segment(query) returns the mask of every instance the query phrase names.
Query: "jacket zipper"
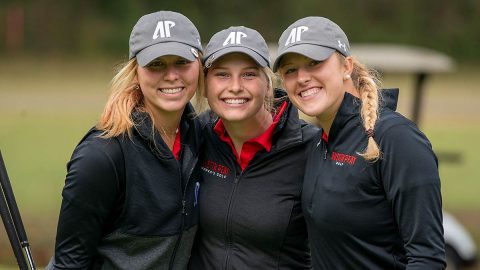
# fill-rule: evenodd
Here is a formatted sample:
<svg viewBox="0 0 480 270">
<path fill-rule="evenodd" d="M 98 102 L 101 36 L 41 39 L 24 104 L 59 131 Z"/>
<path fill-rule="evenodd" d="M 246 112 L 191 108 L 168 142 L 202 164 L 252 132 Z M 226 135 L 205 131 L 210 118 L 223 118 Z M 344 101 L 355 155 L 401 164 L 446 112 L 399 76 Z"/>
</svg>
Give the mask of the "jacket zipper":
<svg viewBox="0 0 480 270">
<path fill-rule="evenodd" d="M 321 155 L 323 152 L 323 159 L 325 160 L 327 159 L 328 151 L 327 142 L 325 142 L 322 138 L 321 140 L 321 146 L 322 144 Z M 312 208 L 313 198 L 314 197 L 316 188 L 318 183 L 318 179 L 316 179 L 314 184 L 312 193 L 309 199 L 309 206 L 310 210 Z"/>
<path fill-rule="evenodd" d="M 181 215 L 181 220 L 180 233 L 176 241 L 169 265 L 169 270 L 172 270 L 174 265 L 175 257 L 183 235 L 185 224 L 185 218 L 188 214 L 186 210 L 186 195 L 188 187 L 190 181 L 190 177 L 194 169 L 194 166 L 190 166 L 189 172 L 187 176 L 187 181 L 183 190 L 182 199 L 181 204 L 182 202 Z M 179 166 L 180 176 L 180 184 L 182 180 L 182 175 L 181 166 Z M 192 160 L 194 160 L 193 164 L 195 164 L 198 159 L 198 157 L 193 157 Z"/>
<path fill-rule="evenodd" d="M 239 175 L 235 177 L 234 184 L 231 194 L 230 193 L 229 203 L 227 211 L 227 217 L 225 223 L 225 232 L 226 252 L 225 263 L 224 261 L 225 268 L 223 269 L 228 269 L 229 258 L 232 246 L 232 237 L 230 227 L 230 216 L 231 218 L 230 212 L 234 198 L 235 192 L 238 185 L 238 183 L 243 173 L 243 170 Z"/>
<path fill-rule="evenodd" d="M 328 150 L 327 143 L 324 141 L 322 141 L 322 152 L 324 152 L 324 160 L 328 159 L 327 158 Z"/>
</svg>

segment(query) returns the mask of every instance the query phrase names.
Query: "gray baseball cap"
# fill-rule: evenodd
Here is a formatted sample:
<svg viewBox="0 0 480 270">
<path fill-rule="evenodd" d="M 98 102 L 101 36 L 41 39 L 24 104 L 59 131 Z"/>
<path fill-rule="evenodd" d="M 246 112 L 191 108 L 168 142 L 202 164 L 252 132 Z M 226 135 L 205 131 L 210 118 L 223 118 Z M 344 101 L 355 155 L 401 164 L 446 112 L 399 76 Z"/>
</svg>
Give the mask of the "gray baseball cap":
<svg viewBox="0 0 480 270">
<path fill-rule="evenodd" d="M 296 21 L 287 28 L 282 34 L 278 43 L 278 55 L 274 63 L 273 70 L 275 73 L 279 66 L 282 56 L 288 53 L 297 53 L 308 57 L 315 60 L 320 61 L 327 59 L 333 52 L 337 51 L 345 56 L 350 56 L 350 47 L 348 39 L 345 33 L 337 24 L 326 18 L 322 17 L 307 17 Z"/>
<path fill-rule="evenodd" d="M 138 64 L 143 67 L 155 59 L 165 55 L 176 55 L 184 58 L 193 61 L 200 55 L 197 53 L 202 51 L 202 47 L 199 32 L 192 22 L 186 17 L 180 13 L 169 11 L 161 11 L 149 14 L 141 17 L 133 28 L 130 36 L 129 47 L 129 60 L 136 56 Z"/>
<path fill-rule="evenodd" d="M 204 59 L 205 67 L 209 68 L 214 61 L 226 54 L 236 52 L 244 53 L 249 56 L 254 60 L 262 67 L 270 66 L 269 50 L 266 42 L 259 32 L 253 29 L 242 26 L 233 26 L 226 29 L 222 30 L 213 35 L 206 47 Z"/>
</svg>

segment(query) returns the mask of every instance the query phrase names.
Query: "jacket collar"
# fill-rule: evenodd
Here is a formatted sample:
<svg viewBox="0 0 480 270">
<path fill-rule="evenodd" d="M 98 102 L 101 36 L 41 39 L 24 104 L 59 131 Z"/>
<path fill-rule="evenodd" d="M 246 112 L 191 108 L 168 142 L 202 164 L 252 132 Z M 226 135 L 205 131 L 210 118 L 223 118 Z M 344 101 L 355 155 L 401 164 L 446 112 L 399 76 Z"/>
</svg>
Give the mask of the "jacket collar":
<svg viewBox="0 0 480 270">
<path fill-rule="evenodd" d="M 350 119 L 357 117 L 359 121 L 359 125 L 361 125 L 360 107 L 361 103 L 360 99 L 347 92 L 345 92 L 343 100 L 332 124 L 330 131 L 329 137 L 329 141 L 336 136 L 341 129 L 348 123 Z M 380 90 L 381 97 L 380 98 L 380 102 L 379 115 L 386 109 L 394 111 L 396 110 L 398 101 L 399 89 L 395 88 L 391 89 L 384 89 Z"/>
<path fill-rule="evenodd" d="M 277 148 L 283 148 L 288 146 L 302 141 L 302 129 L 301 131 L 302 123 L 299 118 L 298 109 L 294 107 L 288 98 L 287 94 L 284 90 L 280 89 L 274 89 L 274 107 L 277 108 L 285 101 L 287 102 L 287 106 L 280 118 L 272 138 L 273 144 Z"/>
<path fill-rule="evenodd" d="M 274 91 L 274 108 L 278 109 L 284 102 L 287 102 L 287 106 L 281 115 L 273 133 L 272 140 L 272 149 L 279 148 L 283 148 L 293 143 L 297 143 L 302 141 L 302 130 L 301 132 L 302 122 L 299 118 L 298 110 L 293 106 L 288 98 L 288 96 L 284 90 L 276 88 Z M 210 131 L 214 133 L 213 129 L 216 125 L 219 119 L 217 115 L 212 111 L 210 110 L 204 113 L 199 117 L 210 126 Z"/>
<path fill-rule="evenodd" d="M 160 135 L 154 126 L 151 118 L 147 112 L 137 109 L 132 112 L 131 117 L 133 121 L 134 125 L 134 130 L 136 130 L 142 139 L 146 141 L 150 146 L 153 151 L 161 156 L 165 156 L 170 153 L 170 151 L 163 141 Z M 195 113 L 192 105 L 188 103 L 182 115 L 180 123 L 181 142 L 183 146 L 185 141 L 189 139 L 189 129 L 195 116 Z"/>
</svg>

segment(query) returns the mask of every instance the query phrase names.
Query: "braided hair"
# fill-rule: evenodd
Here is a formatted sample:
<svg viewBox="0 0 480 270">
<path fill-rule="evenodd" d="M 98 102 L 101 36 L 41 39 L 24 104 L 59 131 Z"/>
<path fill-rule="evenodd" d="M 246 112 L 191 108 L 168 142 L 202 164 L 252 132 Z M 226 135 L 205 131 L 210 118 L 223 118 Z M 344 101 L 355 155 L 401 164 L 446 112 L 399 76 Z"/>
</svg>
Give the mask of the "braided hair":
<svg viewBox="0 0 480 270">
<path fill-rule="evenodd" d="M 366 66 L 359 62 L 357 59 L 353 58 L 353 70 L 351 76 L 355 88 L 359 90 L 359 92 L 361 103 L 361 107 L 360 112 L 366 135 L 368 138 L 368 143 L 366 149 L 361 153 L 359 153 L 364 159 L 371 162 L 375 162 L 382 157 L 378 145 L 374 138 L 374 132 L 375 126 L 379 113 L 379 105 L 380 95 L 379 91 L 380 85 L 377 72 L 373 70 L 369 70 Z"/>
</svg>

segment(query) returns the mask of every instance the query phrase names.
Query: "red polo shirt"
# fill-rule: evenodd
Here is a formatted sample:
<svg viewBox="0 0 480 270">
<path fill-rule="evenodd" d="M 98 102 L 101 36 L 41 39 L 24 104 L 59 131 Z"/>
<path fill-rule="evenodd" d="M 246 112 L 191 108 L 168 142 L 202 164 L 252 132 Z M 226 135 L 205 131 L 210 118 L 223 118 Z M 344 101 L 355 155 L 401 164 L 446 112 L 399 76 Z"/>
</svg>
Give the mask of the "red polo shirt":
<svg viewBox="0 0 480 270">
<path fill-rule="evenodd" d="M 280 117 L 284 111 L 287 105 L 287 102 L 283 102 L 273 120 L 273 122 L 269 128 L 263 133 L 257 137 L 246 141 L 243 145 L 240 155 L 236 152 L 233 142 L 229 136 L 225 128 L 221 119 L 217 123 L 214 128 L 214 130 L 219 136 L 221 140 L 229 144 L 240 166 L 244 170 L 255 155 L 260 150 L 264 149 L 268 152 L 270 151 L 272 144 L 272 139 L 273 133 L 279 121 Z"/>
<path fill-rule="evenodd" d="M 181 149 L 181 144 L 180 127 L 178 127 L 178 130 L 176 134 L 175 140 L 173 146 L 173 150 L 172 152 L 175 158 L 178 160 L 179 158 L 180 153 Z"/>
</svg>

